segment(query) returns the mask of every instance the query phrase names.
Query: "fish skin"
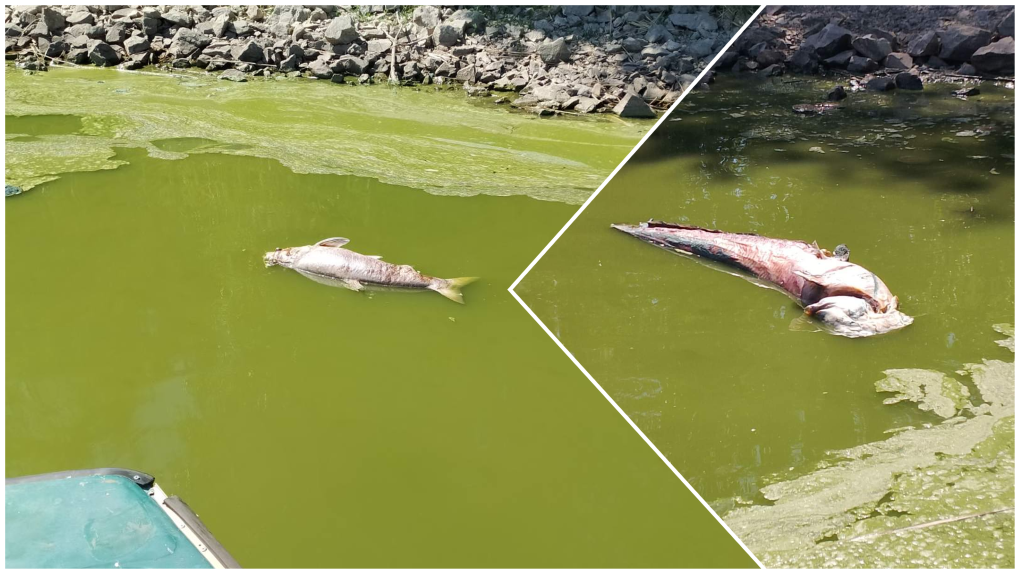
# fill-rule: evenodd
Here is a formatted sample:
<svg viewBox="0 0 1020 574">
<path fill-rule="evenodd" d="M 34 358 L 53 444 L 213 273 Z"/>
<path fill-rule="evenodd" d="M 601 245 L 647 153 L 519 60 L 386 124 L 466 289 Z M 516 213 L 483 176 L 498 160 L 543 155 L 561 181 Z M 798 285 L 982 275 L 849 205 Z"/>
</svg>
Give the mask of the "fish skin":
<svg viewBox="0 0 1020 574">
<path fill-rule="evenodd" d="M 731 233 L 691 226 L 654 221 L 638 225 L 614 224 L 613 228 L 665 249 L 708 259 L 742 271 L 777 287 L 789 295 L 811 315 L 815 316 L 837 334 L 849 337 L 863 337 L 899 329 L 912 323 L 912 318 L 898 311 L 898 299 L 877 276 L 860 265 L 839 259 L 817 245 L 795 240 L 769 238 L 747 233 Z"/>
<path fill-rule="evenodd" d="M 342 238 L 331 238 L 312 245 L 279 249 L 265 254 L 264 261 L 267 267 L 278 266 L 294 270 L 304 276 L 321 283 L 334 286 L 342 286 L 351 290 L 376 289 L 434 290 L 455 301 L 462 303 L 459 288 L 476 278 L 444 279 L 423 274 L 409 265 L 399 265 L 383 261 L 380 257 L 365 255 L 340 247 L 348 242 Z"/>
</svg>

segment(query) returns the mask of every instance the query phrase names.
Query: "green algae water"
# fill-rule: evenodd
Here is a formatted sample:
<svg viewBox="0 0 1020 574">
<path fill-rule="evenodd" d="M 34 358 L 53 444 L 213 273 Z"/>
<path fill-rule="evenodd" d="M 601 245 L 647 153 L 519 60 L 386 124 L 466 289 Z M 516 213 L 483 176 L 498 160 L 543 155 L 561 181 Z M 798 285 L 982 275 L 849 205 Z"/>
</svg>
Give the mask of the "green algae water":
<svg viewBox="0 0 1020 574">
<path fill-rule="evenodd" d="M 779 78 L 764 82 L 723 77 L 709 92 L 694 94 L 674 112 L 519 285 L 517 292 L 767 566 L 1009 566 L 1013 564 L 1013 404 L 977 387 L 969 365 L 993 361 L 997 384 L 1013 393 L 1012 352 L 995 342 L 1014 317 L 1014 99 L 1012 90 L 985 84 L 980 95 L 961 102 L 948 93 L 957 86 L 937 85 L 918 93 L 852 94 L 840 110 L 809 118 L 792 113 L 793 104 L 818 102 L 833 84 L 813 79 Z M 787 296 L 641 242 L 609 228 L 610 223 L 636 223 L 651 218 L 731 231 L 817 242 L 828 249 L 847 243 L 853 260 L 883 278 L 915 323 L 905 329 L 875 338 L 851 340 L 816 331 Z M 919 538 L 897 545 L 867 518 L 888 519 L 887 530 L 1005 508 L 1009 510 L 918 532 Z M 949 451 L 957 456 L 955 479 L 934 464 Z M 938 476 L 932 484 L 904 486 L 914 476 Z M 821 487 L 846 484 L 846 494 Z M 927 507 L 907 504 L 909 500 L 929 500 Z M 909 434 L 928 429 L 942 434 Z"/>
<path fill-rule="evenodd" d="M 508 294 L 506 288 L 576 208 L 575 204 L 619 162 L 648 124 L 595 121 L 546 121 L 474 104 L 458 94 L 293 83 L 237 85 L 198 77 L 186 79 L 91 70 L 57 70 L 29 77 L 7 69 L 7 182 L 31 188 L 6 202 L 6 474 L 12 476 L 68 469 L 119 466 L 152 472 L 166 491 L 182 496 L 242 565 L 252 567 L 751 566 L 755 565 Z M 285 269 L 263 267 L 263 252 L 340 235 L 351 238 L 349 248 L 439 276 L 481 276 L 465 290 L 462 307 L 434 293 L 358 293 L 319 285 Z M 333 109 L 305 111 L 327 102 Z"/>
</svg>

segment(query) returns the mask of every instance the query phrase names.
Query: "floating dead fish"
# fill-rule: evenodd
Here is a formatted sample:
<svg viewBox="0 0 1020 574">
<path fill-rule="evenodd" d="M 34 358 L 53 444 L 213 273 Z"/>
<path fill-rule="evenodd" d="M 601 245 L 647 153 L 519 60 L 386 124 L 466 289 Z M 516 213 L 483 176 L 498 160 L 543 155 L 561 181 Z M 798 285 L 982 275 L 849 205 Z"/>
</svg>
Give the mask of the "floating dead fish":
<svg viewBox="0 0 1020 574">
<path fill-rule="evenodd" d="M 898 300 L 875 274 L 860 266 L 849 262 L 849 250 L 842 244 L 832 253 L 801 241 L 768 238 L 753 234 L 731 233 L 657 221 L 650 221 L 636 226 L 616 223 L 612 227 L 656 246 L 685 255 L 693 255 L 738 271 L 753 282 L 782 290 L 833 333 L 848 337 L 865 337 L 884 333 L 905 327 L 913 322 L 912 318 L 898 311 Z"/>
<path fill-rule="evenodd" d="M 795 113 L 807 115 L 816 115 L 828 113 L 841 107 L 838 103 L 832 102 L 827 102 L 823 103 L 811 104 L 806 103 L 793 105 L 792 108 Z"/>
<path fill-rule="evenodd" d="M 398 265 L 382 261 L 381 257 L 364 255 L 342 248 L 349 240 L 340 236 L 323 240 L 313 245 L 279 249 L 265 254 L 264 259 L 267 268 L 276 265 L 294 270 L 306 277 L 322 284 L 342 287 L 355 291 L 370 289 L 393 289 L 422 291 L 429 290 L 434 291 L 455 302 L 464 303 L 461 288 L 478 279 L 474 277 L 464 277 L 449 279 L 437 278 L 422 274 L 409 265 Z"/>
</svg>

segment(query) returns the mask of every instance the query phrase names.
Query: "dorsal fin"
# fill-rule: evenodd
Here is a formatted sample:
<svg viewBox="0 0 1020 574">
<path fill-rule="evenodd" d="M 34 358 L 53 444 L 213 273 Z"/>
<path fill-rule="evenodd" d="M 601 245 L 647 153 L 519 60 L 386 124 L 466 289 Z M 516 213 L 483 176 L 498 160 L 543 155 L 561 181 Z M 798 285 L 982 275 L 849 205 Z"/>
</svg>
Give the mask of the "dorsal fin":
<svg viewBox="0 0 1020 574">
<path fill-rule="evenodd" d="M 316 243 L 315 246 L 334 247 L 341 247 L 347 244 L 350 240 L 346 238 L 340 237 L 335 237 L 331 238 L 324 239 Z"/>
</svg>

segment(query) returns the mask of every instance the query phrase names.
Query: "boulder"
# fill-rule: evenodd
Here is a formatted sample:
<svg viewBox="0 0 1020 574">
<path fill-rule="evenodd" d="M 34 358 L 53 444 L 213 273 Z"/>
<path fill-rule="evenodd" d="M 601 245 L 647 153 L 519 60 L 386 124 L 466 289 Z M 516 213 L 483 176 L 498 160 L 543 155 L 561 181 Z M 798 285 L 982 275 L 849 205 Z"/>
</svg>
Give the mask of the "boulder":
<svg viewBox="0 0 1020 574">
<path fill-rule="evenodd" d="M 128 33 L 124 26 L 119 24 L 117 24 L 106 28 L 105 41 L 110 44 L 121 44 L 128 37 Z"/>
<path fill-rule="evenodd" d="M 544 42 L 537 47 L 537 52 L 542 61 L 550 65 L 569 61 L 571 53 L 569 48 L 563 38 L 557 38 L 556 40 Z"/>
<path fill-rule="evenodd" d="M 655 24 L 650 27 L 645 35 L 645 40 L 650 43 L 664 43 L 673 39 L 666 27 L 660 24 Z"/>
<path fill-rule="evenodd" d="M 885 76 L 880 76 L 878 77 L 873 77 L 868 80 L 866 84 L 866 88 L 871 91 L 877 91 L 882 92 L 894 90 L 896 86 L 895 80 L 891 77 Z"/>
<path fill-rule="evenodd" d="M 1005 37 L 993 43 L 978 49 L 971 58 L 971 63 L 979 70 L 992 73 L 1009 72 L 1013 72 L 1015 57 L 1015 46 L 1013 37 Z"/>
<path fill-rule="evenodd" d="M 599 99 L 587 97 L 579 97 L 577 103 L 574 107 L 575 110 L 582 113 L 590 113 L 596 109 L 601 102 Z"/>
<path fill-rule="evenodd" d="M 941 50 L 938 56 L 943 60 L 951 62 L 964 62 L 969 60 L 975 51 L 989 43 L 992 35 L 989 31 L 966 25 L 954 25 L 938 32 Z"/>
<path fill-rule="evenodd" d="M 856 56 L 854 50 L 847 50 L 824 60 L 825 64 L 830 67 L 843 68 L 847 68 L 852 58 Z"/>
<path fill-rule="evenodd" d="M 321 79 L 327 79 L 331 78 L 334 72 L 328 59 L 319 58 L 309 64 L 309 72 L 314 76 Z"/>
<path fill-rule="evenodd" d="M 340 16 L 333 19 L 324 31 L 324 38 L 331 44 L 349 44 L 357 40 L 359 36 L 354 24 L 349 16 Z"/>
<path fill-rule="evenodd" d="M 236 82 L 246 82 L 247 78 L 246 74 L 236 69 L 228 69 L 219 76 L 219 80 L 226 80 Z"/>
<path fill-rule="evenodd" d="M 374 39 L 368 41 L 366 52 L 369 54 L 380 54 L 389 52 L 392 46 L 392 42 L 388 39 Z"/>
<path fill-rule="evenodd" d="M 675 27 L 702 32 L 706 34 L 717 30 L 718 26 L 718 22 L 714 17 L 707 13 L 703 12 L 696 12 L 694 13 L 688 13 L 684 14 L 676 13 L 670 15 L 669 20 Z"/>
<path fill-rule="evenodd" d="M 784 53 L 778 50 L 761 50 L 755 59 L 761 66 L 770 66 L 782 63 L 785 61 L 786 57 Z"/>
<path fill-rule="evenodd" d="M 889 69 L 906 70 L 913 67 L 913 60 L 909 54 L 901 52 L 895 52 L 888 55 L 883 63 L 884 67 Z"/>
<path fill-rule="evenodd" d="M 872 72 L 878 69 L 878 63 L 871 59 L 863 56 L 855 55 L 851 57 L 846 69 L 851 72 L 861 74 Z"/>
<path fill-rule="evenodd" d="M 438 46 L 452 46 L 458 44 L 461 40 L 463 36 L 463 22 L 458 23 L 442 23 L 435 27 L 433 34 L 433 43 Z"/>
<path fill-rule="evenodd" d="M 455 78 L 459 81 L 465 83 L 472 83 L 476 81 L 478 74 L 475 65 L 469 65 L 461 68 L 456 72 Z"/>
<path fill-rule="evenodd" d="M 935 56 L 939 51 L 939 41 L 938 36 L 934 31 L 929 31 L 916 36 L 908 42 L 906 52 L 914 57 L 924 57 Z"/>
<path fill-rule="evenodd" d="M 613 109 L 613 113 L 617 114 L 620 118 L 656 118 L 658 114 L 639 96 L 632 93 L 627 93 Z"/>
<path fill-rule="evenodd" d="M 787 66 L 793 70 L 805 73 L 814 73 L 818 67 L 818 58 L 813 47 L 812 46 L 802 47 L 789 57 L 786 62 Z"/>
<path fill-rule="evenodd" d="M 95 25 L 95 18 L 91 13 L 85 10 L 80 10 L 73 13 L 65 19 L 65 23 L 72 26 L 80 24 Z"/>
<path fill-rule="evenodd" d="M 248 41 L 234 47 L 231 51 L 231 55 L 233 59 L 243 62 L 260 63 L 264 63 L 264 51 L 261 45 L 253 41 Z"/>
<path fill-rule="evenodd" d="M 898 89 L 907 90 L 923 90 L 923 84 L 920 77 L 913 73 L 907 72 L 903 72 L 896 75 L 895 80 L 895 84 Z"/>
<path fill-rule="evenodd" d="M 195 31 L 189 28 L 179 28 L 170 43 L 169 54 L 176 57 L 186 57 L 196 53 L 209 44 L 212 41 L 210 37 Z"/>
<path fill-rule="evenodd" d="M 848 97 L 844 87 L 840 85 L 838 85 L 828 92 L 826 97 L 827 101 L 839 101 Z"/>
<path fill-rule="evenodd" d="M 441 14 L 439 10 L 436 6 L 419 6 L 413 10 L 412 18 L 414 23 L 431 31 L 441 22 Z"/>
<path fill-rule="evenodd" d="M 964 63 L 956 70 L 956 74 L 967 76 L 974 76 L 978 75 L 978 71 L 975 66 L 969 63 Z"/>
<path fill-rule="evenodd" d="M 485 16 L 480 11 L 469 9 L 459 9 L 451 15 L 449 19 L 452 22 L 463 22 L 463 31 L 466 33 L 477 33 L 484 32 L 486 20 Z"/>
<path fill-rule="evenodd" d="M 852 41 L 852 45 L 858 54 L 875 61 L 881 61 L 893 51 L 890 42 L 885 38 L 880 38 L 869 34 L 857 38 Z"/>
<path fill-rule="evenodd" d="M 191 15 L 177 7 L 162 15 L 162 19 L 173 25 L 179 26 L 185 28 L 189 28 L 193 26 L 194 22 Z"/>
<path fill-rule="evenodd" d="M 300 57 L 294 54 L 292 54 L 280 61 L 279 66 L 280 71 L 285 72 L 289 72 L 298 70 L 301 61 Z"/>
<path fill-rule="evenodd" d="M 49 7 L 44 7 L 40 14 L 40 20 L 50 32 L 57 32 L 61 30 L 65 27 L 66 23 L 64 16 L 59 12 Z"/>
<path fill-rule="evenodd" d="M 594 11 L 595 7 L 593 6 L 566 5 L 562 7 L 562 13 L 566 16 L 575 16 L 581 18 L 587 17 Z"/>
<path fill-rule="evenodd" d="M 102 67 L 114 66 L 120 63 L 121 59 L 120 54 L 111 46 L 104 42 L 94 42 L 88 52 L 89 59 L 94 65 Z"/>
<path fill-rule="evenodd" d="M 996 31 L 1002 37 L 1015 37 L 1015 9 L 1009 12 L 997 26 Z"/>
<path fill-rule="evenodd" d="M 851 48 L 851 41 L 852 35 L 850 31 L 835 24 L 831 23 L 824 27 L 817 33 L 808 37 L 804 40 L 803 45 L 812 48 L 819 58 L 826 58 L 831 57 L 842 51 Z"/>
<path fill-rule="evenodd" d="M 68 44 L 62 40 L 58 39 L 54 39 L 47 47 L 45 52 L 46 56 L 53 58 L 60 58 L 68 49 Z"/>
<path fill-rule="evenodd" d="M 136 35 L 128 38 L 124 41 L 124 46 L 128 54 L 130 55 L 142 53 L 148 50 L 150 46 L 149 40 L 143 36 Z"/>
<path fill-rule="evenodd" d="M 359 76 L 365 72 L 368 67 L 368 62 L 361 58 L 351 55 L 341 56 L 338 62 L 340 67 L 346 75 Z"/>
</svg>

